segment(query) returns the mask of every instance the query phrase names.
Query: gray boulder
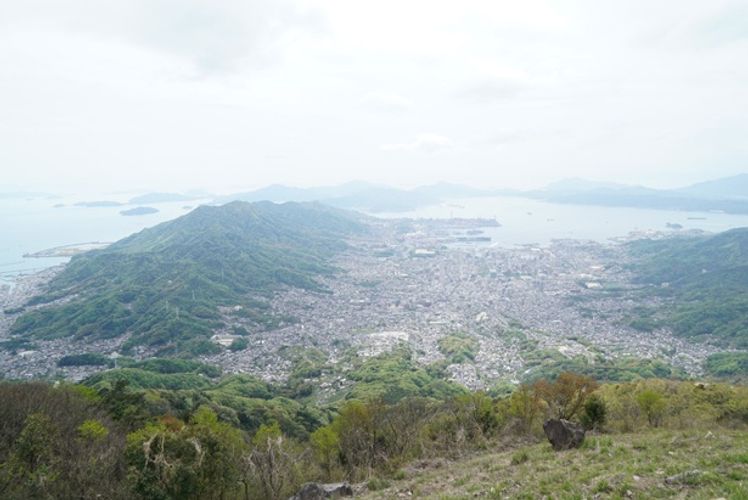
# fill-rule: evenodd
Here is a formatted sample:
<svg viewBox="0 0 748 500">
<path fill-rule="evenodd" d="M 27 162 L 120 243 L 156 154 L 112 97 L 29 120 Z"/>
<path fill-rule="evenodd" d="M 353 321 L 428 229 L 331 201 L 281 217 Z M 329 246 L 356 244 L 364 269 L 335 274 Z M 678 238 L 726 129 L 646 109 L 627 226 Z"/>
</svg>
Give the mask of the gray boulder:
<svg viewBox="0 0 748 500">
<path fill-rule="evenodd" d="M 694 485 L 698 483 L 702 476 L 703 472 L 697 469 L 687 471 L 665 478 L 665 483 L 669 485 Z"/>
<path fill-rule="evenodd" d="M 342 483 L 321 484 L 319 483 L 305 483 L 302 487 L 290 500 L 317 500 L 334 499 L 353 495 L 353 491 L 349 483 L 344 482 Z"/>
<path fill-rule="evenodd" d="M 544 431 L 549 441 L 556 451 L 566 450 L 579 447 L 583 443 L 585 436 L 585 430 L 581 425 L 564 419 L 549 419 L 543 425 Z"/>
</svg>

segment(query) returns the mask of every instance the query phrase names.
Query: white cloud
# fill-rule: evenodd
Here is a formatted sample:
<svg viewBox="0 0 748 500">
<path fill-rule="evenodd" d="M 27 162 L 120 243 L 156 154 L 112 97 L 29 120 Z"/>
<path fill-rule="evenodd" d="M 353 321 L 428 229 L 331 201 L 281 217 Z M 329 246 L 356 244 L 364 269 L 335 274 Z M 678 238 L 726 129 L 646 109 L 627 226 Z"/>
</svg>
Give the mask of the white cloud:
<svg viewBox="0 0 748 500">
<path fill-rule="evenodd" d="M 4 184 L 26 186 L 28 190 L 141 187 L 166 191 L 194 187 L 226 191 L 276 182 L 308 184 L 341 182 L 352 179 L 411 185 L 442 180 L 486 185 L 537 186 L 559 177 L 607 176 L 612 180 L 665 185 L 736 173 L 748 165 L 748 64 L 744 0 L 626 0 L 463 0 L 383 0 L 375 2 L 349 0 L 7 0 L 0 2 L 0 175 Z"/>
<path fill-rule="evenodd" d="M 384 151 L 418 151 L 430 153 L 452 148 L 453 144 L 449 138 L 441 135 L 426 133 L 428 134 L 419 134 L 413 142 L 407 143 L 384 144 L 379 148 Z"/>
<path fill-rule="evenodd" d="M 290 0 L 150 0 L 99 0 L 95 2 L 84 0 L 70 0 L 63 3 L 55 0 L 29 0 L 22 2 L 5 2 L 0 8 L 0 25 L 21 30 L 65 31 L 85 36 L 127 43 L 184 59 L 194 65 L 198 72 L 207 74 L 234 71 L 247 63 L 266 64 L 279 56 L 280 42 L 287 33 L 297 28 L 319 30 L 325 24 L 315 9 L 303 9 Z"/>
<path fill-rule="evenodd" d="M 387 111 L 405 111 L 411 109 L 413 106 L 413 102 L 406 98 L 398 94 L 381 92 L 370 92 L 365 96 L 363 101 L 366 105 L 378 110 Z"/>
</svg>

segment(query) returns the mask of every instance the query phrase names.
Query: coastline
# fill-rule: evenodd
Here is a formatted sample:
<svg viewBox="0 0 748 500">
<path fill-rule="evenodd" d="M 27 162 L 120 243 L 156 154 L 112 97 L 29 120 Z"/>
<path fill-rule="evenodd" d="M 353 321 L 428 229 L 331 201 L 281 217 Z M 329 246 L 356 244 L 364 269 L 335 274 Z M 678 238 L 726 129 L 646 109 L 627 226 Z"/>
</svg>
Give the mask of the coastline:
<svg viewBox="0 0 748 500">
<path fill-rule="evenodd" d="M 93 250 L 101 249 L 109 246 L 112 242 L 102 242 L 96 241 L 94 242 L 78 243 L 59 246 L 43 250 L 36 252 L 23 254 L 23 258 L 52 258 L 71 257 L 75 255 Z"/>
</svg>

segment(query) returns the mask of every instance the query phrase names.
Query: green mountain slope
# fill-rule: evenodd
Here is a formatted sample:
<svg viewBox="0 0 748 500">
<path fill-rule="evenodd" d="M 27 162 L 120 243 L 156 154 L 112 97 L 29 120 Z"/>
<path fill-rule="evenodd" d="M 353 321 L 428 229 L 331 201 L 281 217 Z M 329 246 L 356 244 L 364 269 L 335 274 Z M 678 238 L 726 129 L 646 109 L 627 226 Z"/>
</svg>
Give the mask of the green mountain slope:
<svg viewBox="0 0 748 500">
<path fill-rule="evenodd" d="M 218 306 L 241 306 L 239 314 L 262 327 L 272 327 L 279 319 L 272 315 L 262 297 L 282 285 L 313 289 L 320 289 L 315 277 L 333 271 L 328 258 L 346 247 L 344 238 L 366 229 L 358 216 L 313 203 L 289 203 L 278 205 L 268 202 L 253 203 L 236 202 L 218 207 L 203 206 L 182 217 L 139 232 L 106 248 L 76 257 L 51 283 L 47 292 L 31 302 L 43 303 L 66 297 L 73 299 L 63 304 L 44 308 L 22 315 L 13 326 L 12 333 L 35 338 L 74 337 L 110 338 L 130 333 L 126 348 L 143 345 L 160 347 L 163 353 L 184 352 L 195 354 L 216 348 L 206 341 L 213 329 L 222 325 Z"/>
<path fill-rule="evenodd" d="M 748 347 L 748 227 L 724 232 L 710 237 L 688 238 L 677 238 L 661 240 L 643 240 L 631 243 L 630 249 L 637 258 L 634 268 L 638 282 L 655 286 L 650 292 L 672 299 L 672 306 L 668 313 L 668 322 L 675 332 L 683 336 L 694 337 L 713 335 L 726 344 L 739 347 Z"/>
</svg>

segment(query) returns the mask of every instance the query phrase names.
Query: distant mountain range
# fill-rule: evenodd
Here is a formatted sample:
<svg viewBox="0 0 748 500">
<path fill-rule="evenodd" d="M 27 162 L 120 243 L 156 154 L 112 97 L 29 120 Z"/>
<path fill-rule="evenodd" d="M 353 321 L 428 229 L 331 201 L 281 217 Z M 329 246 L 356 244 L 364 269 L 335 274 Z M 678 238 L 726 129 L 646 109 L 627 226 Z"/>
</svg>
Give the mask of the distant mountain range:
<svg viewBox="0 0 748 500">
<path fill-rule="evenodd" d="M 442 183 L 409 189 L 396 188 L 362 182 L 352 182 L 336 186 L 301 188 L 276 184 L 253 191 L 238 193 L 216 198 L 216 204 L 234 200 L 253 201 L 267 200 L 276 202 L 293 201 L 320 201 L 339 208 L 354 209 L 370 212 L 405 212 L 424 206 L 442 203 L 449 199 L 492 196 L 512 196 L 525 197 L 557 203 L 696 211 L 718 211 L 737 214 L 748 213 L 748 174 L 741 174 L 736 176 L 700 183 L 677 189 L 665 190 L 607 182 L 597 182 L 580 179 L 567 179 L 553 183 L 541 190 L 525 191 L 472 187 L 456 184 Z"/>
<path fill-rule="evenodd" d="M 748 173 L 735 176 L 699 183 L 676 189 L 662 190 L 630 185 L 606 183 L 598 183 L 577 179 L 572 179 L 549 185 L 546 189 L 537 191 L 521 193 L 521 195 L 556 203 L 628 207 L 673 210 L 700 211 L 704 212 L 713 211 L 740 214 L 748 213 Z"/>
<path fill-rule="evenodd" d="M 302 188 L 274 185 L 252 191 L 223 196 L 216 199 L 217 204 L 235 200 L 248 201 L 257 201 L 266 200 L 275 202 L 296 201 L 319 201 L 332 206 L 348 209 L 356 209 L 371 212 L 400 212 L 412 210 L 422 206 L 437 204 L 446 199 L 489 195 L 496 194 L 497 191 L 482 190 L 461 185 L 442 183 L 410 189 L 404 189 L 357 181 L 335 186 Z"/>
<path fill-rule="evenodd" d="M 542 189 L 526 191 L 490 188 L 479 188 L 449 183 L 440 183 L 407 189 L 359 181 L 355 181 L 333 186 L 299 187 L 275 184 L 254 190 L 212 197 L 206 193 L 190 194 L 155 192 L 137 196 L 124 203 L 106 201 L 80 202 L 75 205 L 91 207 L 105 207 L 126 205 L 142 205 L 212 199 L 212 204 L 220 205 L 232 201 L 270 201 L 278 203 L 291 201 L 302 202 L 319 201 L 331 206 L 373 213 L 388 212 L 408 212 L 424 206 L 439 204 L 451 199 L 476 197 L 507 196 L 525 197 L 556 203 L 708 212 L 713 211 L 740 214 L 748 214 L 748 173 L 704 182 L 675 189 L 659 189 L 609 182 L 599 182 L 573 178 L 555 182 Z"/>
<path fill-rule="evenodd" d="M 45 294 L 32 300 L 32 304 L 44 304 L 63 298 L 70 300 L 62 305 L 50 305 L 21 316 L 11 329 L 14 334 L 26 339 L 63 337 L 86 338 L 112 338 L 130 334 L 124 350 L 146 345 L 163 353 L 201 354 L 216 348 L 208 339 L 214 330 L 223 326 L 219 306 L 231 307 L 231 312 L 260 327 L 269 327 L 285 319 L 276 317 L 262 298 L 281 285 L 319 290 L 316 277 L 333 271 L 327 259 L 345 247 L 344 237 L 365 230 L 360 215 L 313 203 L 307 203 L 233 202 L 220 207 L 202 206 L 183 216 L 132 235 L 105 248 L 76 256 L 50 284 Z"/>
<path fill-rule="evenodd" d="M 676 190 L 679 193 L 706 198 L 723 199 L 728 198 L 739 199 L 743 200 L 748 199 L 748 174 L 739 174 L 734 176 L 708 181 L 698 183 Z"/>
</svg>

